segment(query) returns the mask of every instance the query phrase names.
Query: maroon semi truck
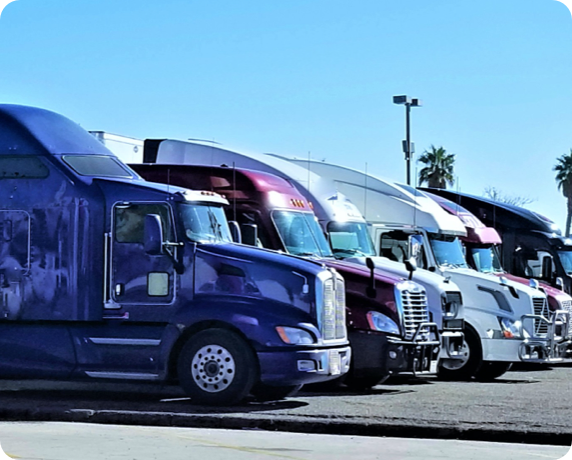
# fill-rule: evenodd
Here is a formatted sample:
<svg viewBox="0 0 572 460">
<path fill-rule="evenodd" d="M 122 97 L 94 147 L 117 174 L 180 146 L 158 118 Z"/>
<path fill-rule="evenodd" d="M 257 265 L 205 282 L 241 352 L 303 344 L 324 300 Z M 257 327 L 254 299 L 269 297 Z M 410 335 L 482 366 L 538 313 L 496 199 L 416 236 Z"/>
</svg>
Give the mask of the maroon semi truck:
<svg viewBox="0 0 572 460">
<path fill-rule="evenodd" d="M 286 180 L 264 172 L 232 168 L 188 165 L 144 164 L 132 164 L 131 167 L 147 180 L 217 192 L 225 196 L 230 204 L 226 210 L 229 220 L 237 222 L 243 239 L 243 243 L 319 260 L 327 266 L 335 268 L 344 277 L 346 284 L 347 324 L 352 353 L 350 371 L 345 378 L 345 384 L 356 389 L 367 388 L 381 382 L 390 375 L 401 374 L 427 375 L 436 373 L 440 339 L 437 325 L 430 320 L 424 288 L 415 282 L 390 275 L 383 275 L 370 264 L 369 268 L 362 265 L 336 260 L 307 200 Z"/>
</svg>

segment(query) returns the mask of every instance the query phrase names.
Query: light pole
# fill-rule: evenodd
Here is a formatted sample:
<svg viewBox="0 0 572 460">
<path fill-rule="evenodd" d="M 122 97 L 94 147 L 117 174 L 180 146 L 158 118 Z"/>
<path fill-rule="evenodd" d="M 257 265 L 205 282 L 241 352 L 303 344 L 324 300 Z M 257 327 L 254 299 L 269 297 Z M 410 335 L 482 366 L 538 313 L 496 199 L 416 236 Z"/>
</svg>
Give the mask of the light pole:
<svg viewBox="0 0 572 460">
<path fill-rule="evenodd" d="M 407 185 L 411 185 L 410 173 L 411 165 L 410 167 L 411 157 L 414 152 L 414 145 L 410 139 L 410 107 L 418 107 L 422 105 L 420 99 L 416 98 L 411 98 L 405 95 L 401 95 L 399 96 L 394 96 L 392 101 L 396 104 L 405 105 L 406 111 L 406 140 L 402 141 L 403 149 L 405 154 L 406 166 L 406 173 Z"/>
</svg>

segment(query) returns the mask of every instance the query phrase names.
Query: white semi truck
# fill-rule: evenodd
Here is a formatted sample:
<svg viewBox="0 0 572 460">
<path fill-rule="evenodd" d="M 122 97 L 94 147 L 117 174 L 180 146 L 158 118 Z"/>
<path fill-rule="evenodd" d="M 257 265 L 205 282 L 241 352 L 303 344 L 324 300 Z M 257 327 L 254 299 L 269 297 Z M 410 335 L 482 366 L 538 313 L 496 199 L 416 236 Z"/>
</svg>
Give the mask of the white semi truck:
<svg viewBox="0 0 572 460">
<path fill-rule="evenodd" d="M 562 361 L 563 357 L 558 355 L 558 347 L 552 347 L 555 338 L 549 333 L 556 328 L 549 327 L 547 333 L 536 334 L 535 323 L 549 316 L 546 296 L 541 290 L 515 283 L 504 277 L 499 278 L 470 269 L 466 263 L 459 237 L 466 234 L 465 227 L 458 217 L 449 214 L 424 193 L 406 185 L 399 185 L 356 170 L 323 162 L 291 159 L 290 161 L 335 182 L 339 190 L 350 198 L 366 218 L 378 254 L 401 260 L 414 255 L 421 266 L 451 278 L 462 290 L 465 309 L 467 355 L 464 361 L 458 365 L 446 363 L 442 375 L 454 378 L 474 378 L 487 380 L 501 375 L 509 369 L 512 362 L 533 362 L 546 363 Z"/>
</svg>

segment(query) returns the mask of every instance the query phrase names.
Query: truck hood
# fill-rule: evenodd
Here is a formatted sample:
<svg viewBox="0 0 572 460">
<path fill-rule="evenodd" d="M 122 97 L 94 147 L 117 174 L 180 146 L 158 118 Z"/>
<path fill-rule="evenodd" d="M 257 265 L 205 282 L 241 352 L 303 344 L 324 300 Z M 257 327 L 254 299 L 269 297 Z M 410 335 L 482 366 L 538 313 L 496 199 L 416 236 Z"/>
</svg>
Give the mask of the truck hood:
<svg viewBox="0 0 572 460">
<path fill-rule="evenodd" d="M 463 302 L 466 308 L 484 310 L 507 314 L 511 313 L 518 318 L 526 314 L 534 314 L 533 302 L 535 298 L 539 302 L 546 299 L 546 295 L 539 290 L 507 279 L 506 285 L 501 284 L 501 278 L 494 275 L 484 274 L 472 269 L 457 268 L 441 270 L 444 276 L 449 276 L 459 287 L 463 295 Z"/>
<path fill-rule="evenodd" d="M 427 295 L 429 311 L 432 313 L 433 319 L 438 325 L 442 324 L 443 307 L 442 306 L 442 297 L 447 295 L 447 293 L 457 293 L 461 297 L 461 291 L 457 285 L 451 280 L 440 275 L 423 269 L 418 269 L 413 272 L 412 280 L 424 287 Z M 396 262 L 384 257 L 371 257 L 376 267 L 376 273 L 382 273 L 385 277 L 388 274 L 404 279 L 409 279 L 410 272 L 406 270 L 404 263 Z M 366 257 L 353 257 L 344 260 L 365 266 Z M 459 319 L 463 317 L 462 307 L 461 305 L 456 317 Z"/>
<path fill-rule="evenodd" d="M 316 260 L 306 259 L 275 251 L 246 245 L 230 243 L 223 243 L 219 244 L 201 244 L 197 247 L 205 251 L 223 257 L 239 259 L 252 264 L 259 263 L 269 265 L 278 265 L 293 271 L 307 272 L 316 275 L 325 269 L 325 265 Z"/>
<path fill-rule="evenodd" d="M 572 309 L 572 297 L 561 290 L 554 287 L 544 282 L 540 281 L 539 282 L 540 289 L 546 294 L 551 310 L 562 309 L 569 311 Z M 495 276 L 503 276 L 516 283 L 524 284 L 528 286 L 530 282 L 529 279 L 516 276 L 508 273 L 498 274 Z"/>
<path fill-rule="evenodd" d="M 318 278 L 326 272 L 326 267 L 312 261 L 289 256 L 275 252 L 236 244 L 229 243 L 225 244 L 198 244 L 194 250 L 194 244 L 185 244 L 184 257 L 192 258 L 191 251 L 196 251 L 194 270 L 194 295 L 234 295 L 255 297 L 269 299 L 293 306 L 311 314 L 316 307 L 317 300 L 322 288 Z"/>
</svg>

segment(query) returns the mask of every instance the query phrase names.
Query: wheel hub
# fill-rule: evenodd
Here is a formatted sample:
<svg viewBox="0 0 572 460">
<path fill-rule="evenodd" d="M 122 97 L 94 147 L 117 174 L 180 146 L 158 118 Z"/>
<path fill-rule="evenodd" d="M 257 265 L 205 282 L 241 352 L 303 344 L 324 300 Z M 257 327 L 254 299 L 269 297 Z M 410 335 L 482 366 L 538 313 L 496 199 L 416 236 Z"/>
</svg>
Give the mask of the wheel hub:
<svg viewBox="0 0 572 460">
<path fill-rule="evenodd" d="M 210 393 L 214 393 L 222 391 L 229 387 L 235 375 L 235 362 L 233 357 L 227 349 L 218 345 L 207 345 L 198 350 L 193 357 L 191 365 L 193 378 L 198 386 L 203 390 Z"/>
<path fill-rule="evenodd" d="M 458 359 L 444 359 L 442 365 L 445 369 L 452 370 L 458 370 L 465 366 L 468 361 L 470 357 L 470 349 L 465 340 L 463 343 Z"/>
</svg>

